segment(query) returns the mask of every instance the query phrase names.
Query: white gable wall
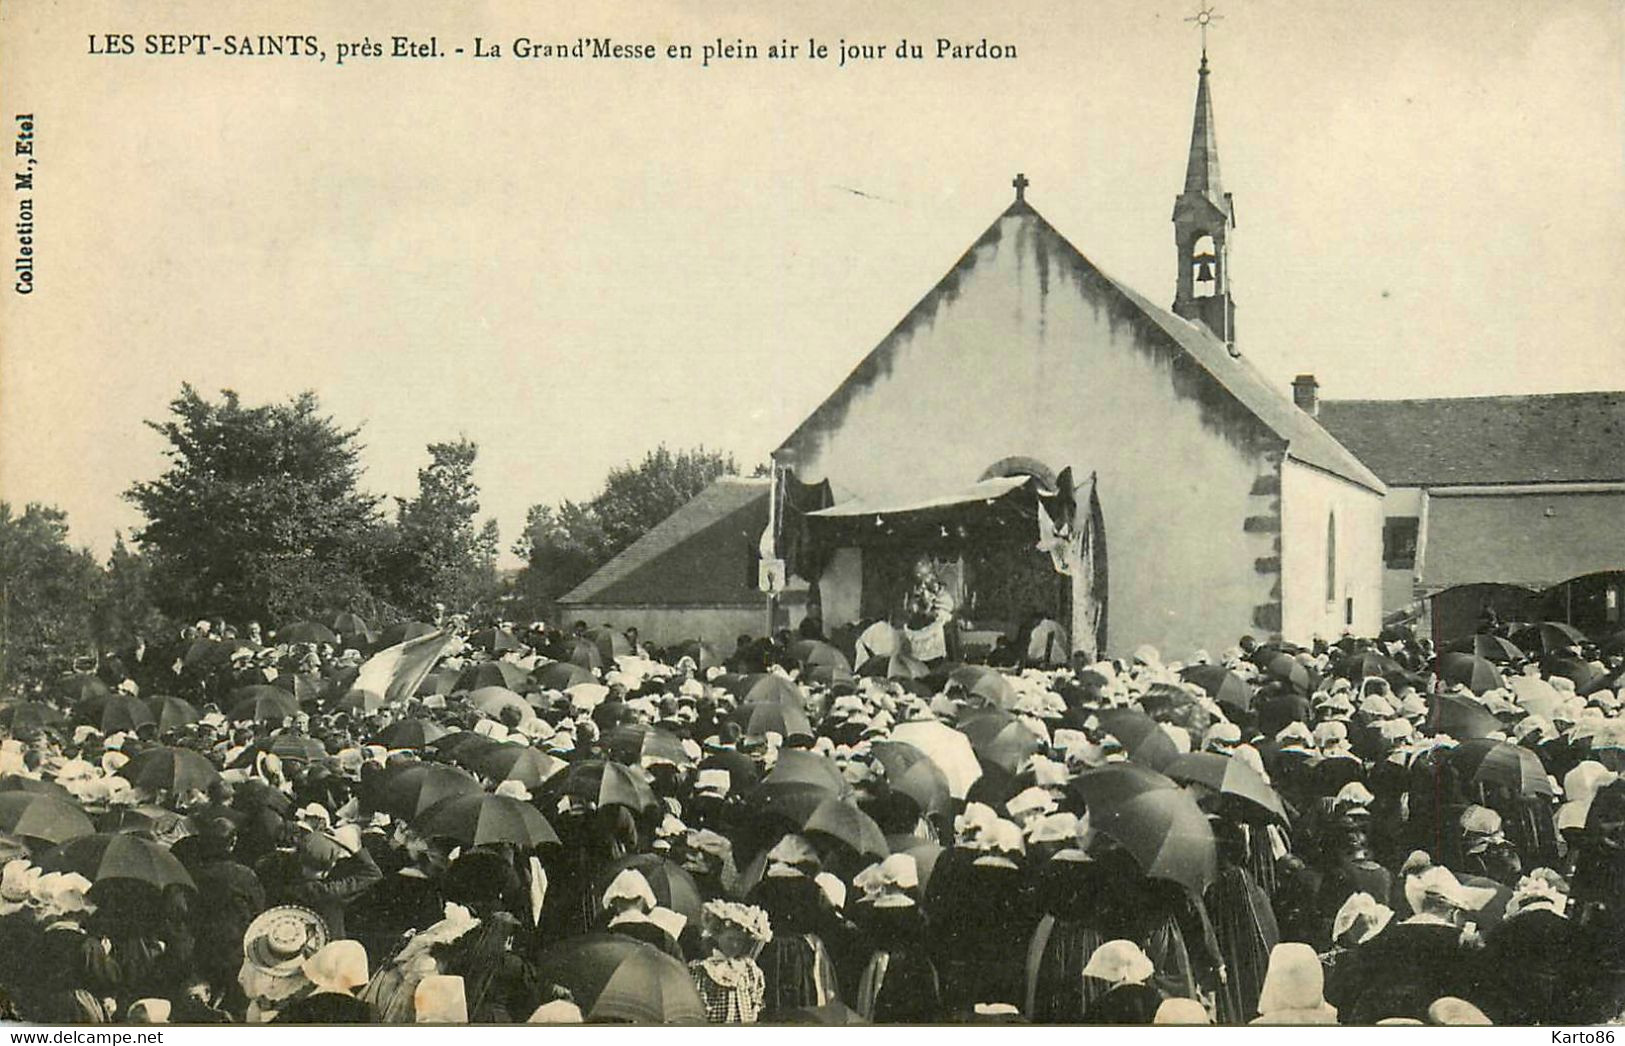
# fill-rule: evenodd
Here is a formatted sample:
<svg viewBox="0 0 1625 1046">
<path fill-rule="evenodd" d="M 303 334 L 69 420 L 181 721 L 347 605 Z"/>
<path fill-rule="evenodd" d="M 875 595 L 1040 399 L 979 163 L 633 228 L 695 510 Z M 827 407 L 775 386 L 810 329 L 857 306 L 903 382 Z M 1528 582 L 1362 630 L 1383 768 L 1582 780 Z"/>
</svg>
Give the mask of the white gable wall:
<svg viewBox="0 0 1625 1046">
<path fill-rule="evenodd" d="M 1317 634 L 1332 642 L 1346 631 L 1362 636 L 1375 636 L 1381 627 L 1383 570 L 1382 558 L 1383 498 L 1370 490 L 1289 458 L 1283 465 L 1281 490 L 1283 638 L 1306 645 Z M 1335 573 L 1328 593 L 1328 519 L 1336 517 Z M 1348 624 L 1348 600 L 1353 600 L 1353 622 Z"/>
<path fill-rule="evenodd" d="M 1187 657 L 1193 648 L 1222 649 L 1242 634 L 1269 635 L 1279 612 L 1278 498 L 1280 441 L 1187 361 L 1176 365 L 1174 350 L 1097 280 L 1060 257 L 1037 220 L 1008 213 L 949 290 L 921 307 L 879 349 L 877 365 L 864 368 L 777 455 L 806 482 L 829 478 L 837 497 L 900 501 L 953 491 L 973 483 L 996 461 L 1014 454 L 1036 458 L 1058 471 L 1070 465 L 1081 484 L 1096 470 L 1107 535 L 1110 586 L 1108 647 L 1117 654 L 1149 641 L 1170 657 Z M 1372 494 L 1371 527 L 1380 542 L 1381 500 Z M 826 626 L 841 625 L 826 603 Z"/>
</svg>

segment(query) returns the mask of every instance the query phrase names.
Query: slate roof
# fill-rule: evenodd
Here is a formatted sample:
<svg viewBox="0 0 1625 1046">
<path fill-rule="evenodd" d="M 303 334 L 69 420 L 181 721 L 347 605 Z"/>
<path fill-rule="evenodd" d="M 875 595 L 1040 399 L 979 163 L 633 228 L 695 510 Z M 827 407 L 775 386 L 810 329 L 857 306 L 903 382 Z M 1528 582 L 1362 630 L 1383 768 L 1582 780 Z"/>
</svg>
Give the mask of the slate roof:
<svg viewBox="0 0 1625 1046">
<path fill-rule="evenodd" d="M 751 605 L 763 599 L 750 572 L 751 556 L 767 523 L 769 479 L 725 476 L 718 479 L 563 596 L 562 604 L 627 605 Z"/>
<path fill-rule="evenodd" d="M 1245 356 L 1232 356 L 1226 344 L 1203 325 L 1176 316 L 1100 270 L 1023 199 L 1013 202 L 954 266 L 807 419 L 779 446 L 778 455 L 795 445 L 822 414 L 838 412 L 850 388 L 861 388 L 875 371 L 885 369 L 902 336 L 920 317 L 933 315 L 975 267 L 980 244 L 1019 237 L 1005 226 L 1010 221 L 1034 223 L 1038 237 L 1072 266 L 1105 284 L 1131 312 L 1138 312 L 1178 350 L 1287 445 L 1286 455 L 1382 494 L 1385 490 L 1383 481 L 1257 369 Z"/>
<path fill-rule="evenodd" d="M 1532 395 L 1392 400 L 1322 400 L 1318 417 L 1319 422 L 1389 484 L 1403 486 L 1601 481 L 1625 481 L 1625 391 Z"/>
</svg>

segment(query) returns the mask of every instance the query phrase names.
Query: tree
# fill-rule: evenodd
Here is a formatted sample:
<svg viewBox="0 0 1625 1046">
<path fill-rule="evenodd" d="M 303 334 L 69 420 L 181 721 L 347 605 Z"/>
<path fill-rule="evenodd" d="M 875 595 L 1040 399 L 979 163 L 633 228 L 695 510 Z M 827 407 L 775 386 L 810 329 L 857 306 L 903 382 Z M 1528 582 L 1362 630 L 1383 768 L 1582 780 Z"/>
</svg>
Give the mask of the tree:
<svg viewBox="0 0 1625 1046">
<path fill-rule="evenodd" d="M 169 467 L 156 481 L 135 483 L 125 495 L 146 516 L 146 525 L 135 533 L 150 564 L 158 608 L 175 617 L 215 612 L 239 620 L 263 617 L 273 622 L 343 609 L 377 612 L 370 578 L 382 538 L 376 499 L 360 491 L 358 430 L 343 429 L 321 413 L 314 393 L 305 392 L 284 403 L 249 407 L 232 390 L 223 390 L 218 403 L 207 400 L 188 384 L 170 405 L 170 419 L 146 424 L 166 438 Z"/>
<path fill-rule="evenodd" d="M 462 437 L 457 442 L 429 444 L 430 464 L 418 472 L 419 493 L 412 500 L 398 499 L 398 549 L 390 586 L 397 605 L 426 615 L 436 601 L 460 609 L 467 609 L 495 595 L 498 587 L 495 567 L 499 536 L 495 519 L 476 527 L 480 492 L 473 475 L 478 452 L 478 445 Z"/>
<path fill-rule="evenodd" d="M 72 548 L 67 542 L 68 528 L 65 512 L 31 502 L 20 516 L 14 516 L 10 503 L 0 501 L 0 687 L 8 691 L 24 681 L 40 682 L 70 668 L 75 657 L 94 655 L 93 615 L 103 578 L 97 560 L 88 550 Z"/>
<path fill-rule="evenodd" d="M 584 504 L 566 500 L 555 507 L 539 504 L 528 510 L 525 531 L 512 550 L 527 562 L 515 589 L 538 610 L 545 608 L 704 489 L 721 475 L 738 473 L 733 455 L 698 448 L 674 453 L 662 444 L 637 463 L 612 468 L 601 491 Z"/>
<path fill-rule="evenodd" d="M 139 633 L 151 641 L 170 632 L 170 624 L 155 606 L 151 567 L 144 555 L 127 545 L 119 531 L 104 571 L 104 581 L 94 615 L 95 633 L 103 649 L 124 644 Z"/>
</svg>

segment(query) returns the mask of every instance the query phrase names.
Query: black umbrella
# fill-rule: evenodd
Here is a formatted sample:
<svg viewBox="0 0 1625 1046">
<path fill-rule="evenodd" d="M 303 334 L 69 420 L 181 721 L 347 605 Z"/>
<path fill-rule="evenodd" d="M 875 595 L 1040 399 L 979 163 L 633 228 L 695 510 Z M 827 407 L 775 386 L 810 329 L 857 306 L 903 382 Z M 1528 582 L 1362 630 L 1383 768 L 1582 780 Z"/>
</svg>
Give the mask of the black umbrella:
<svg viewBox="0 0 1625 1046">
<path fill-rule="evenodd" d="M 336 645 L 339 641 L 338 635 L 325 625 L 314 621 L 297 621 L 281 626 L 274 635 L 278 643 L 324 643 Z"/>
<path fill-rule="evenodd" d="M 1496 635 L 1480 633 L 1470 636 L 1462 637 L 1445 644 L 1442 650 L 1446 652 L 1471 654 L 1493 662 L 1505 663 L 1524 660 L 1526 656 L 1523 650 L 1506 639 Z"/>
<path fill-rule="evenodd" d="M 1221 665 L 1194 665 L 1181 670 L 1181 678 L 1200 687 L 1218 704 L 1246 712 L 1251 711 L 1254 695 L 1254 689 L 1237 674 Z"/>
</svg>

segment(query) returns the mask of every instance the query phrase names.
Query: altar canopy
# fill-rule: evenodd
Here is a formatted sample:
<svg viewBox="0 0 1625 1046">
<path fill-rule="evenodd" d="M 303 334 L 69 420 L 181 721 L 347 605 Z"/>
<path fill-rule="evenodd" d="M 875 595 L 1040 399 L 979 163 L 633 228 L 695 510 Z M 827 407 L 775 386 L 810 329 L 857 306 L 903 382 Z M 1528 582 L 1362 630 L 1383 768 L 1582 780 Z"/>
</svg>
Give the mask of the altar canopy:
<svg viewBox="0 0 1625 1046">
<path fill-rule="evenodd" d="M 1068 623 L 1074 634 L 1073 648 L 1093 652 L 1103 631 L 1106 583 L 1103 531 L 1092 475 L 1085 491 L 1075 491 L 1070 467 L 1050 485 L 1029 474 L 988 477 L 964 487 L 914 499 L 895 501 L 857 497 L 797 513 L 787 498 L 783 523 L 786 532 L 801 535 L 792 569 L 814 585 L 837 548 L 864 549 L 863 603 L 867 616 L 880 616 L 894 589 L 903 584 L 909 560 L 916 555 L 956 558 L 956 599 L 962 610 L 981 618 L 994 615 L 989 605 L 998 606 L 1014 619 L 1017 605 L 1045 587 L 1039 575 L 1016 569 L 1008 557 L 1029 557 L 1037 570 L 1055 580 L 1058 599 L 1037 601 L 1032 605 Z M 1014 578 L 1022 581 L 1023 594 L 982 591 L 979 607 L 976 578 L 987 584 Z M 807 490 L 792 474 L 784 476 L 787 484 Z M 998 569 L 975 569 L 998 561 Z M 1079 502 L 1087 507 L 1080 519 Z"/>
</svg>

